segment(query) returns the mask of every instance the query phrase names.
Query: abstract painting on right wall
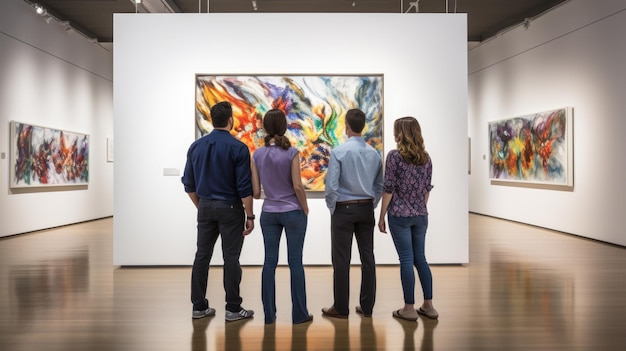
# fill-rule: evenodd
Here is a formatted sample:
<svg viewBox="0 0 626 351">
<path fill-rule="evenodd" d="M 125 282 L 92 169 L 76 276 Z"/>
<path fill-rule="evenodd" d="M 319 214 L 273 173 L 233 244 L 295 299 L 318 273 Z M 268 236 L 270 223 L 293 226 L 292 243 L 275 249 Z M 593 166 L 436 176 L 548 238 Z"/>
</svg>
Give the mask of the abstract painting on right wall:
<svg viewBox="0 0 626 351">
<path fill-rule="evenodd" d="M 490 177 L 492 184 L 550 188 L 559 189 L 573 189 L 573 107 L 568 107 L 501 120 L 489 123 L 490 171 Z"/>
</svg>

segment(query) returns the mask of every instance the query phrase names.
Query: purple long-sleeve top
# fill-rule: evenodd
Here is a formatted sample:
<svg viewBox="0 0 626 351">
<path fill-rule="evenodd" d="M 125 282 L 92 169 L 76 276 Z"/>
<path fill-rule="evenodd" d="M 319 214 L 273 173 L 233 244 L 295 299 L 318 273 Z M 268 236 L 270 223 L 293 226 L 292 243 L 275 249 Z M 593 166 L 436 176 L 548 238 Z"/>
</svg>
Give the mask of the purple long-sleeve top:
<svg viewBox="0 0 626 351">
<path fill-rule="evenodd" d="M 397 150 L 391 150 L 387 156 L 385 168 L 383 192 L 394 194 L 388 208 L 388 213 L 393 216 L 400 217 L 411 217 L 428 214 L 425 198 L 427 193 L 434 187 L 431 183 L 432 173 L 432 163 L 430 157 L 424 165 L 418 165 L 407 163 Z"/>
</svg>

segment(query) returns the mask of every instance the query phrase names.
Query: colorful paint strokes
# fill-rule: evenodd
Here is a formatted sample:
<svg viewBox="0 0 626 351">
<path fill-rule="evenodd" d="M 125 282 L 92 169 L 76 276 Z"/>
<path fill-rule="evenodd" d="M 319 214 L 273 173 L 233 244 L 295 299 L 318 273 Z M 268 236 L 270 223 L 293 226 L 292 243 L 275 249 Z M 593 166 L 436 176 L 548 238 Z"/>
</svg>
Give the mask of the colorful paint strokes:
<svg viewBox="0 0 626 351">
<path fill-rule="evenodd" d="M 252 152 L 264 145 L 264 132 L 262 128 L 262 118 L 269 109 L 282 109 L 288 118 L 288 130 L 286 134 L 294 146 L 300 151 L 302 180 L 307 191 L 324 191 L 324 178 L 331 150 L 346 140 L 344 121 L 345 114 L 349 109 L 358 108 L 365 112 L 367 119 L 363 135 L 365 140 L 383 155 L 383 75 L 356 76 L 342 75 L 325 76 L 313 75 L 291 76 L 259 75 L 196 75 L 196 137 L 198 138 L 210 132 L 212 128 L 210 121 L 210 107 L 221 101 L 228 101 L 232 104 L 235 124 L 231 132 L 237 138 L 246 143 Z"/>
<path fill-rule="evenodd" d="M 88 135 L 81 134 L 43 127 L 16 122 L 11 122 L 11 146 L 13 150 L 11 156 L 11 188 L 30 187 L 80 185 L 88 183 L 89 173 L 88 165 L 89 143 Z"/>
<path fill-rule="evenodd" d="M 490 159 L 490 178 L 495 180 L 573 186 L 572 108 L 563 108 L 489 123 Z"/>
</svg>

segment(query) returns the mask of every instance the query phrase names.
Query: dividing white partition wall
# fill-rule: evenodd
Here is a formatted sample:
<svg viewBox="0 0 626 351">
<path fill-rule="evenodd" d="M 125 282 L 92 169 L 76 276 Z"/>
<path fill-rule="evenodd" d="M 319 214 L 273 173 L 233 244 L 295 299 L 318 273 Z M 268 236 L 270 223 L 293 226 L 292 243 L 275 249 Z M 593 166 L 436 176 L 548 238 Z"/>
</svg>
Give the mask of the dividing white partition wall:
<svg viewBox="0 0 626 351">
<path fill-rule="evenodd" d="M 626 200 L 626 187 L 623 179 L 626 172 L 623 141 L 626 128 L 625 110 L 626 72 L 623 65 L 626 61 L 626 0 L 572 0 L 533 20 L 527 28 L 520 26 L 471 50 L 469 54 L 469 130 L 472 137 L 472 173 L 469 179 L 470 211 L 534 225 L 624 246 L 626 242 L 624 233 Z M 488 123 L 500 119 L 535 113 L 565 106 L 573 107 L 573 153 L 574 185 L 572 191 L 559 191 L 549 189 L 492 185 L 489 179 L 489 146 Z"/>
<path fill-rule="evenodd" d="M 394 119 L 409 115 L 417 117 L 422 125 L 426 146 L 432 157 L 434 166 L 433 180 L 434 188 L 429 201 L 430 224 L 427 240 L 427 256 L 431 263 L 468 263 L 467 130 L 467 24 L 465 14 L 119 14 L 114 16 L 114 38 L 115 190 L 114 265 L 187 265 L 192 263 L 195 250 L 195 208 L 184 192 L 180 179 L 184 167 L 187 148 L 194 140 L 194 79 L 196 73 L 225 74 L 384 74 L 384 153 L 395 147 L 392 130 Z M 310 212 L 304 254 L 304 264 L 330 264 L 330 216 L 321 193 L 309 193 Z M 263 264 L 263 244 L 261 231 L 257 220 L 255 231 L 246 238 L 241 258 L 242 264 Z M 394 264 L 398 261 L 391 237 L 375 231 L 375 253 L 378 264 Z M 212 264 L 222 264 L 222 256 L 217 246 Z M 261 201 L 255 201 L 255 213 L 260 214 Z M 358 252 L 353 249 L 353 261 L 358 263 Z M 286 263 L 284 246 L 280 263 Z"/>
</svg>

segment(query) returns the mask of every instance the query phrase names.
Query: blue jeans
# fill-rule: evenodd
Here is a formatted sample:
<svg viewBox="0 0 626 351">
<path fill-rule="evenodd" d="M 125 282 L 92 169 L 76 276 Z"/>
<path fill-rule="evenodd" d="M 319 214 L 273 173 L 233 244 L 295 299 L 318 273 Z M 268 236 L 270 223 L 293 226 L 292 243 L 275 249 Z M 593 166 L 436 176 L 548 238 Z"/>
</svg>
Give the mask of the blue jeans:
<svg viewBox="0 0 626 351">
<path fill-rule="evenodd" d="M 389 228 L 399 257 L 401 279 L 405 303 L 410 305 L 415 303 L 414 291 L 415 287 L 414 265 L 417 269 L 423 292 L 424 300 L 432 300 L 432 274 L 425 256 L 425 237 L 428 225 L 428 216 L 404 217 L 399 217 L 388 215 Z"/>
<path fill-rule="evenodd" d="M 276 316 L 275 271 L 278 261 L 279 247 L 281 235 L 284 228 L 287 242 L 288 262 L 290 270 L 292 306 L 292 323 L 299 323 L 308 318 L 309 313 L 307 308 L 305 276 L 302 261 L 303 246 L 307 225 L 307 217 L 302 210 L 295 210 L 286 212 L 275 213 L 262 211 L 260 219 L 260 223 L 264 239 L 265 257 L 262 273 L 262 299 L 265 317 L 265 323 L 274 323 Z"/>
</svg>

